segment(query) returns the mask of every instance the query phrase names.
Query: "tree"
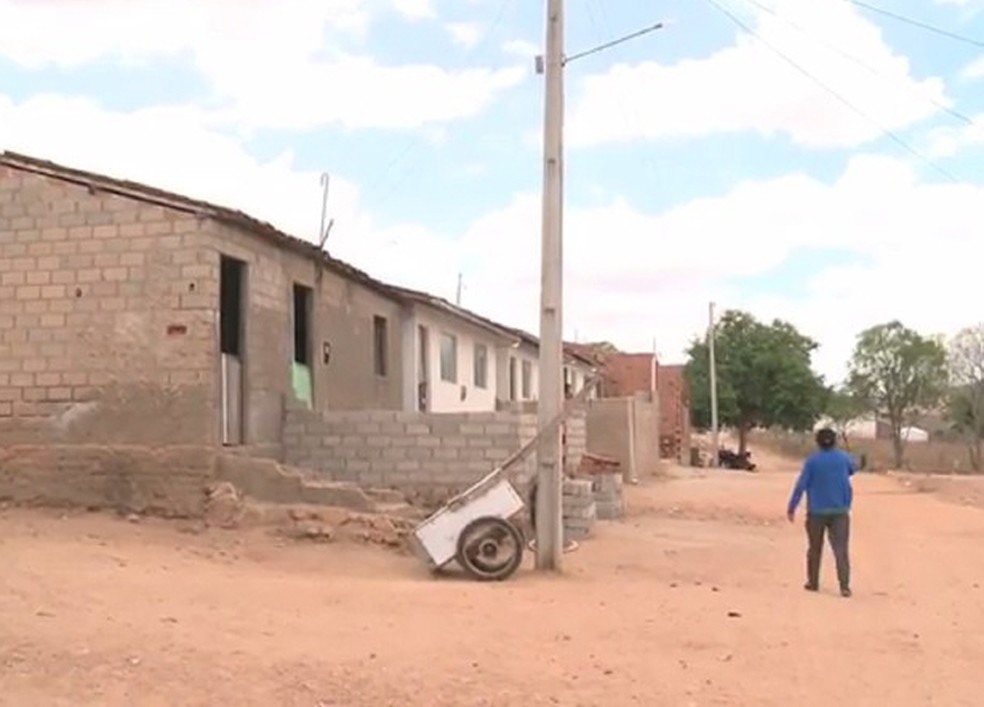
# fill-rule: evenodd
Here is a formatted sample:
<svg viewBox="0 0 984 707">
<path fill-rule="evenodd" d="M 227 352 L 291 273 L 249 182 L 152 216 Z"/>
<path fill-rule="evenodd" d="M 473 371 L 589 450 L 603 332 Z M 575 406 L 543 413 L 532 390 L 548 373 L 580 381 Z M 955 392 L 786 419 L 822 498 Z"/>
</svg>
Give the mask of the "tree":
<svg viewBox="0 0 984 707">
<path fill-rule="evenodd" d="M 790 324 L 776 319 L 768 325 L 743 312 L 731 310 L 725 313 L 715 327 L 715 343 L 719 421 L 724 426 L 735 428 L 738 432 L 740 453 L 746 452 L 748 431 L 760 426 L 772 426 L 799 431 L 810 429 L 823 409 L 827 392 L 821 379 L 811 369 L 811 356 L 818 344 L 801 334 Z M 700 429 L 709 429 L 710 423 L 709 363 L 707 341 L 695 340 L 690 347 L 686 375 L 691 395 L 692 423 Z"/>
<path fill-rule="evenodd" d="M 848 388 L 843 387 L 836 389 L 830 390 L 825 407 L 825 412 L 830 420 L 832 426 L 842 437 L 845 448 L 849 449 L 848 430 L 849 424 L 865 412 L 863 403 L 856 398 Z"/>
<path fill-rule="evenodd" d="M 982 447 L 984 443 L 984 323 L 961 330 L 947 345 L 947 355 L 950 389 L 947 396 L 947 417 L 954 431 L 958 433 L 967 445 L 971 465 L 975 472 L 982 471 Z"/>
<path fill-rule="evenodd" d="M 931 408 L 939 403 L 946 388 L 947 375 L 945 350 L 941 342 L 934 338 L 924 337 L 896 320 L 869 328 L 859 335 L 849 367 L 849 389 L 866 408 L 888 422 L 892 441 L 895 467 L 899 468 L 903 466 L 905 443 L 901 430 L 920 411 Z"/>
</svg>

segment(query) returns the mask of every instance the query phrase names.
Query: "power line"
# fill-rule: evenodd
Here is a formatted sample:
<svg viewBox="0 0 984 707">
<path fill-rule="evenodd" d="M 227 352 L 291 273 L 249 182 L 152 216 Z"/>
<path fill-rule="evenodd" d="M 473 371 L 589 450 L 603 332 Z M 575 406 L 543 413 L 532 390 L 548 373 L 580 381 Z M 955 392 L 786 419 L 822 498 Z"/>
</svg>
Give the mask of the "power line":
<svg viewBox="0 0 984 707">
<path fill-rule="evenodd" d="M 846 0 L 846 1 L 871 11 L 891 18 L 896 20 L 931 32 L 958 41 L 980 48 L 984 48 L 984 40 L 980 40 L 953 32 L 928 23 L 905 16 L 867 3 L 862 0 Z"/>
<path fill-rule="evenodd" d="M 785 17 L 772 8 L 762 3 L 758 0 L 746 0 L 751 4 L 801 32 L 845 58 L 855 63 L 874 75 L 889 81 L 900 83 L 897 79 L 888 77 L 882 72 L 874 68 L 858 57 L 821 37 L 813 33 L 807 28 Z M 971 126 L 975 125 L 975 121 L 968 116 L 930 97 L 923 97 L 926 101 L 960 121 Z"/>
<path fill-rule="evenodd" d="M 886 136 L 902 148 L 953 182 L 960 182 L 954 175 L 918 151 L 896 133 L 884 127 L 853 103 L 765 39 L 745 22 L 715 0 L 704 0 L 710 5 L 724 15 L 737 26 L 760 42 L 793 68 L 841 103 L 874 126 Z"/>
</svg>

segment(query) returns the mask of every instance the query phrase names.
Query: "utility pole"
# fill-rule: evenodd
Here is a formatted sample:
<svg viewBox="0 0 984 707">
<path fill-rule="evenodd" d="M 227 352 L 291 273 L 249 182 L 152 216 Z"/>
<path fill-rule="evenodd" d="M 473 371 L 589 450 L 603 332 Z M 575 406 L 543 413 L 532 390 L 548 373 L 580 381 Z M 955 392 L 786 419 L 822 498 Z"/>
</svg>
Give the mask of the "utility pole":
<svg viewBox="0 0 984 707">
<path fill-rule="evenodd" d="M 563 409 L 562 301 L 563 297 L 563 209 L 564 15 L 563 0 L 548 0 L 545 59 L 544 167 L 542 216 L 541 294 L 538 423 L 542 433 L 537 456 L 538 480 L 536 538 L 536 569 L 559 571 L 562 565 L 563 545 L 562 501 L 563 479 L 561 426 L 556 422 Z"/>
<path fill-rule="evenodd" d="M 462 295 L 462 291 L 463 277 L 461 272 L 458 275 L 456 295 L 456 306 L 461 306 Z"/>
<path fill-rule="evenodd" d="M 719 438 L 716 364 L 715 351 L 715 332 L 714 303 L 710 302 L 709 308 L 708 348 L 709 354 L 709 369 L 712 439 L 712 454 L 711 465 L 714 467 L 718 466 Z"/>
</svg>

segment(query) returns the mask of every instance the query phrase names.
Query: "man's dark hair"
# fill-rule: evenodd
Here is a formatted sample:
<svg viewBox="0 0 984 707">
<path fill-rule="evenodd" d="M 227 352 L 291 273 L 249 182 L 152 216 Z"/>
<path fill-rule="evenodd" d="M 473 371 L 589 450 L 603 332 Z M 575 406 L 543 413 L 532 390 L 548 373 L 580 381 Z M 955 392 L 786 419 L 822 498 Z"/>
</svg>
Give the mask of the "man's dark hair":
<svg viewBox="0 0 984 707">
<path fill-rule="evenodd" d="M 819 448 L 826 450 L 836 447 L 837 435 L 832 429 L 826 427 L 817 431 L 815 437 L 816 443 Z"/>
</svg>

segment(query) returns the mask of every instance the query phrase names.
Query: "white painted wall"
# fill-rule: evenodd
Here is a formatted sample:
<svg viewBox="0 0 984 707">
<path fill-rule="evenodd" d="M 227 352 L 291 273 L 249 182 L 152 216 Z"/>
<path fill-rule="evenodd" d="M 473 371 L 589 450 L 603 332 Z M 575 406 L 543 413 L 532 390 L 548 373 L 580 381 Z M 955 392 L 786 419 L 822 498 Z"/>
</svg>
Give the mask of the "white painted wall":
<svg viewBox="0 0 984 707">
<path fill-rule="evenodd" d="M 439 413 L 495 411 L 498 379 L 497 350 L 502 346 L 502 341 L 493 334 L 441 313 L 420 307 L 414 309 L 413 324 L 413 360 L 417 361 L 420 354 L 419 326 L 426 327 L 429 336 L 428 377 L 430 383 L 429 396 L 429 411 Z M 442 335 L 446 333 L 457 339 L 457 381 L 451 382 L 442 380 L 440 367 Z M 474 356 L 477 343 L 485 345 L 487 352 L 487 375 L 485 388 L 477 388 L 474 383 Z M 416 366 L 411 381 L 414 392 L 419 381 Z"/>
<path fill-rule="evenodd" d="M 930 436 L 927 431 L 917 427 L 903 427 L 901 430 L 902 439 L 909 442 L 928 442 Z"/>
</svg>

